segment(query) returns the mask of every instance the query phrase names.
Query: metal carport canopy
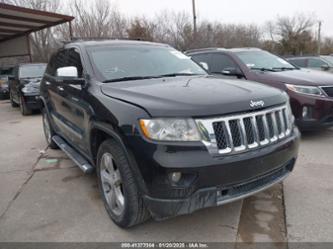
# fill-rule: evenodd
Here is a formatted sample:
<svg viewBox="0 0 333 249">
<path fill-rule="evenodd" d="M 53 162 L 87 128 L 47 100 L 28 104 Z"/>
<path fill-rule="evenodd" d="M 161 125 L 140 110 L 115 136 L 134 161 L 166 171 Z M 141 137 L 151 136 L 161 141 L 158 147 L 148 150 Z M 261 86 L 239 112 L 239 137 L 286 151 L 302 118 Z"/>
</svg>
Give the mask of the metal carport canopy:
<svg viewBox="0 0 333 249">
<path fill-rule="evenodd" d="M 28 35 L 29 33 L 41 30 L 45 28 L 72 21 L 75 17 L 54 13 L 31 9 L 0 3 L 0 43 L 4 41 L 12 39 L 21 36 Z"/>
</svg>

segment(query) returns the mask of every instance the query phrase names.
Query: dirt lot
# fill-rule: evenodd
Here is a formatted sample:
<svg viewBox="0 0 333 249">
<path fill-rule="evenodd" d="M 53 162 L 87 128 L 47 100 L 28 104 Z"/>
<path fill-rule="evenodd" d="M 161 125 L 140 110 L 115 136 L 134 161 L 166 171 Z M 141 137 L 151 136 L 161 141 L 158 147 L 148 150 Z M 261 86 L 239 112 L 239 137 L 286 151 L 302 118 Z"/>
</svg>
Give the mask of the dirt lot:
<svg viewBox="0 0 333 249">
<path fill-rule="evenodd" d="M 162 222 L 150 221 L 144 224 L 128 230 L 118 229 L 107 216 L 97 190 L 95 175 L 86 176 L 60 151 L 46 148 L 43 135 L 40 114 L 23 117 L 17 109 L 11 108 L 8 101 L 0 101 L 0 241 L 158 241 L 194 241 L 217 242 L 226 241 L 230 242 L 241 241 L 333 241 L 333 129 L 303 135 L 300 156 L 294 172 L 285 182 L 253 197 L 224 206 L 203 210 L 190 215 L 175 218 Z"/>
</svg>

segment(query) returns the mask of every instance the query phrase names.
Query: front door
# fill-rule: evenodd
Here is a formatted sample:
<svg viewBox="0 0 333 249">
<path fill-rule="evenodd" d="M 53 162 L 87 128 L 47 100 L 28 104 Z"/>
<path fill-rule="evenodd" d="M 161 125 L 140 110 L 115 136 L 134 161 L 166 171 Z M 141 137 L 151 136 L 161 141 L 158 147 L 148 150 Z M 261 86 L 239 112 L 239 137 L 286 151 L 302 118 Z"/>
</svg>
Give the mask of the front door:
<svg viewBox="0 0 333 249">
<path fill-rule="evenodd" d="M 73 66 L 77 68 L 79 78 L 83 78 L 83 69 L 79 52 L 75 48 L 63 50 L 58 56 L 59 60 L 61 60 L 61 63 L 56 63 L 57 65 L 55 69 L 55 75 L 51 84 L 49 94 L 51 105 L 51 116 L 56 127 L 57 132 L 70 144 L 78 150 L 82 152 L 87 152 L 87 147 L 85 143 L 87 137 L 86 130 L 89 120 L 88 116 L 89 106 L 83 99 L 84 93 L 87 90 L 82 87 L 84 86 L 70 84 L 70 82 L 63 83 L 57 76 L 57 68 Z"/>
</svg>

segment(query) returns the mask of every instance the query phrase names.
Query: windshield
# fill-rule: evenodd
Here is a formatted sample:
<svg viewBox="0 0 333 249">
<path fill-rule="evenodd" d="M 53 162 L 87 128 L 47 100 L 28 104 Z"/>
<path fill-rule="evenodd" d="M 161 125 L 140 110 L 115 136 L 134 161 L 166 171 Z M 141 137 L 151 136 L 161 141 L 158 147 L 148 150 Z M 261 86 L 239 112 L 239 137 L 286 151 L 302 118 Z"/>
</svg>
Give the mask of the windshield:
<svg viewBox="0 0 333 249">
<path fill-rule="evenodd" d="M 117 81 L 117 79 L 126 79 L 130 80 L 132 78 L 156 77 L 166 75 L 172 76 L 183 75 L 202 75 L 207 73 L 188 57 L 182 53 L 170 47 L 146 46 L 108 46 L 106 47 L 95 47 L 88 50 L 89 55 L 93 65 L 96 74 L 101 81 Z"/>
<path fill-rule="evenodd" d="M 40 64 L 36 65 L 25 65 L 20 67 L 19 72 L 19 77 L 22 78 L 33 78 L 42 77 L 45 71 L 46 67 L 46 65 L 44 64 Z"/>
<path fill-rule="evenodd" d="M 285 60 L 268 52 L 264 51 L 244 51 L 240 52 L 235 53 L 243 63 L 245 63 L 248 68 L 253 69 L 262 69 L 277 70 L 281 69 L 282 70 L 291 69 L 289 70 L 296 69 L 292 64 L 291 64 Z"/>
<path fill-rule="evenodd" d="M 324 59 L 328 62 L 330 66 L 333 66 L 333 56 L 323 56 Z"/>
</svg>

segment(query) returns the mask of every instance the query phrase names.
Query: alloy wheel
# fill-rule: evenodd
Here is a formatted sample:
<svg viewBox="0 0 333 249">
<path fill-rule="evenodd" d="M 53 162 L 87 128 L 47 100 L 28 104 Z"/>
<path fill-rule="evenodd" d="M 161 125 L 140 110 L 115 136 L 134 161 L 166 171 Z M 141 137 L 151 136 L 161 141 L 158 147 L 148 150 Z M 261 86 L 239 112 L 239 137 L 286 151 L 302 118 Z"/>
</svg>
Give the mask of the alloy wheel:
<svg viewBox="0 0 333 249">
<path fill-rule="evenodd" d="M 102 184 L 103 194 L 110 208 L 115 215 L 120 216 L 124 212 L 125 204 L 125 200 L 123 192 L 122 182 L 119 170 L 116 165 L 111 154 L 109 153 L 104 153 L 101 159 L 100 172 L 101 182 Z"/>
</svg>

